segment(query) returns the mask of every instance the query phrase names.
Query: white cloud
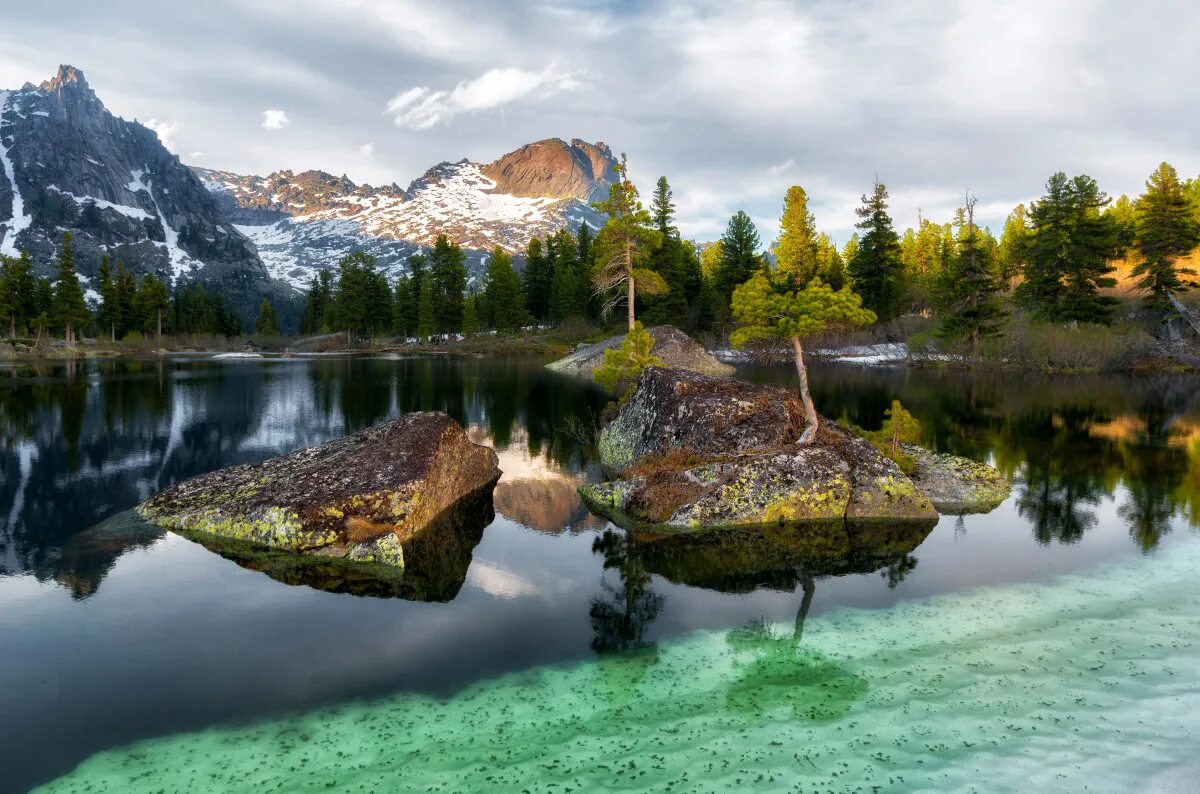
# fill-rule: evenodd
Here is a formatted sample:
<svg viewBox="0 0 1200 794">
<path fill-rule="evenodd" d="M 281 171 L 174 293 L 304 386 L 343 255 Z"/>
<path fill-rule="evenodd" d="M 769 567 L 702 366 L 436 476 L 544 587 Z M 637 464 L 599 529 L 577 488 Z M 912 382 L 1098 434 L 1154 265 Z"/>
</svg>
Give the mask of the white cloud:
<svg viewBox="0 0 1200 794">
<path fill-rule="evenodd" d="M 276 109 L 268 109 L 263 112 L 262 128 L 270 130 L 278 130 L 288 125 L 290 121 L 285 111 Z"/>
<path fill-rule="evenodd" d="M 192 161 L 201 160 L 206 157 L 206 152 L 198 150 L 192 152 L 188 154 L 188 159 Z"/>
<path fill-rule="evenodd" d="M 387 105 L 386 112 L 392 115 L 397 126 L 414 130 L 424 130 L 445 122 L 462 113 L 497 108 L 525 98 L 545 98 L 561 92 L 578 89 L 582 84 L 578 74 L 561 70 L 552 63 L 540 71 L 529 71 L 516 68 L 491 69 L 474 80 L 460 82 L 451 90 L 433 90 L 426 86 L 414 87 L 398 93 Z"/>
<path fill-rule="evenodd" d="M 371 141 L 360 146 L 358 150 L 361 155 L 368 158 L 374 157 L 375 153 L 375 144 Z"/>
<path fill-rule="evenodd" d="M 766 170 L 769 175 L 774 176 L 779 176 L 784 174 L 793 169 L 795 165 L 795 160 L 789 157 L 786 161 L 769 166 Z"/>
<path fill-rule="evenodd" d="M 179 129 L 179 123 L 174 121 L 168 122 L 152 118 L 144 122 L 144 126 L 156 133 L 160 141 L 167 150 L 174 153 L 175 149 L 174 135 Z"/>
</svg>

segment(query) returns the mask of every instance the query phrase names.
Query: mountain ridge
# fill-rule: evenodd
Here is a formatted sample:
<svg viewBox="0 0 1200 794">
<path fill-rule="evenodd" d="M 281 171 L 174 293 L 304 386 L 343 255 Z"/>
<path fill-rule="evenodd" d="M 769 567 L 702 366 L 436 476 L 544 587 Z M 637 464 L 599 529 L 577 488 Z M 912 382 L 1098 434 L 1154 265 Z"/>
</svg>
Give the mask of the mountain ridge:
<svg viewBox="0 0 1200 794">
<path fill-rule="evenodd" d="M 121 260 L 138 277 L 149 273 L 174 286 L 199 282 L 225 296 L 228 306 L 249 322 L 264 296 L 277 303 L 284 317 L 295 314 L 300 293 L 319 270 L 335 267 L 339 258 L 355 248 L 376 256 L 390 280 L 407 271 L 407 257 L 430 247 L 441 233 L 464 248 L 473 279 L 481 276 L 493 246 L 519 255 L 533 237 L 545 237 L 565 227 L 575 233 L 584 223 L 598 229 L 605 219 L 590 203 L 605 194 L 614 177 L 615 158 L 605 143 L 551 138 L 527 144 L 486 164 L 463 159 L 436 164 L 409 183 L 374 186 L 320 170 L 276 171 L 264 177 L 190 166 L 165 148 L 153 129 L 110 113 L 78 68 L 64 64 L 47 81 L 0 93 L 0 254 L 14 256 L 25 250 L 32 256 L 36 275 L 52 277 L 64 230 L 73 234 L 78 274 L 89 300 L 98 301 L 98 267 L 103 256 Z"/>
</svg>

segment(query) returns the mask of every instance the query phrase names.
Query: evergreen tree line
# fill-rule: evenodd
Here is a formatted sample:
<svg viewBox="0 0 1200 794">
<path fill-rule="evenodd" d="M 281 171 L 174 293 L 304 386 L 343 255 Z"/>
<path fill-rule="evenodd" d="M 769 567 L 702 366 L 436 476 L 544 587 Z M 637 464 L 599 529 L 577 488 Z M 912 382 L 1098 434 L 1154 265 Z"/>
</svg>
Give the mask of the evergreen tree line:
<svg viewBox="0 0 1200 794">
<path fill-rule="evenodd" d="M 18 257 L 0 257 L 0 314 L 10 336 L 55 334 L 74 344 L 84 333 L 118 342 L 133 335 L 194 334 L 238 335 L 242 330 L 239 318 L 225 308 L 223 296 L 198 284 L 182 285 L 172 293 L 164 282 L 152 274 L 146 274 L 139 279 L 118 260 L 102 257 L 98 272 L 99 298 L 94 311 L 88 306 L 75 266 L 71 233 L 64 233 L 54 279 L 35 277 L 32 262 L 26 251 Z"/>
</svg>

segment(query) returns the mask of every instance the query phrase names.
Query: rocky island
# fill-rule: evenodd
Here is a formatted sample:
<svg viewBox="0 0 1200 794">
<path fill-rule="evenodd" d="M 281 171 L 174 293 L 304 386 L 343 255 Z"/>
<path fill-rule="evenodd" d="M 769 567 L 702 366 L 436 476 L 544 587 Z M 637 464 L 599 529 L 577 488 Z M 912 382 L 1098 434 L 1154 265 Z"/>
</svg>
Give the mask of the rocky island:
<svg viewBox="0 0 1200 794">
<path fill-rule="evenodd" d="M 1007 483 L 993 470 L 972 462 L 947 466 L 951 456 L 922 457 L 929 477 L 914 480 L 864 439 L 833 422 L 823 421 L 813 443 L 803 446 L 796 443 L 805 425 L 804 407 L 795 391 L 732 379 L 652 367 L 645 370 L 634 393 L 599 436 L 601 465 L 613 480 L 581 486 L 580 493 L 592 509 L 628 526 L 653 526 L 686 530 L 819 520 L 929 520 L 937 517 L 940 505 L 965 513 L 978 493 L 966 486 L 953 490 L 949 481 L 969 475 L 986 482 L 987 500 L 1002 489 L 1007 496 Z M 939 486 L 927 492 L 921 486 L 926 480 Z M 952 500 L 943 504 L 938 498 L 949 494 Z"/>
<path fill-rule="evenodd" d="M 736 371 L 733 367 L 718 360 L 701 345 L 679 329 L 669 325 L 650 327 L 647 331 L 654 340 L 653 353 L 665 366 L 676 370 L 687 371 L 716 376 L 730 376 Z M 590 376 L 605 362 L 605 351 L 618 349 L 626 338 L 623 334 L 595 344 L 582 345 L 569 355 L 546 365 L 551 370 L 575 375 Z"/>
<path fill-rule="evenodd" d="M 489 494 L 500 475 L 495 450 L 470 442 L 463 428 L 444 412 L 412 413 L 316 447 L 299 450 L 258 464 L 237 466 L 199 476 L 165 489 L 138 506 L 138 513 L 150 522 L 195 539 L 211 543 L 216 539 L 244 547 L 399 568 L 405 567 L 405 546 L 450 508 L 482 490 Z"/>
</svg>

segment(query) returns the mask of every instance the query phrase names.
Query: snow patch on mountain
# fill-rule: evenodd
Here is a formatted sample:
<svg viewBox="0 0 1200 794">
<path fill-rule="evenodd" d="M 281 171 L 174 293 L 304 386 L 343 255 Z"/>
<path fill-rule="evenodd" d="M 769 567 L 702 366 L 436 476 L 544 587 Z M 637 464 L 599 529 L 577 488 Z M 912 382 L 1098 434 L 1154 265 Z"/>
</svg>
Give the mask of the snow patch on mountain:
<svg viewBox="0 0 1200 794">
<path fill-rule="evenodd" d="M 0 254 L 12 257 L 18 256 L 16 242 L 18 235 L 32 224 L 33 217 L 26 213 L 24 201 L 16 181 L 15 170 L 10 154 L 10 143 L 11 133 L 5 136 L 4 129 L 3 116 L 10 102 L 11 92 L 4 91 L 0 93 L 0 165 L 11 188 L 11 218 L 7 221 L 0 223 L 0 228 L 4 229 L 0 238 Z M 15 112 L 20 113 L 19 108 Z"/>
<path fill-rule="evenodd" d="M 150 214 L 142 209 L 118 204 L 90 196 L 80 196 L 61 189 L 52 184 L 46 188 L 72 199 L 81 207 L 89 203 L 94 205 L 98 208 L 112 210 L 128 217 L 138 220 L 145 220 L 151 218 Z"/>
<path fill-rule="evenodd" d="M 153 182 L 147 178 L 148 169 L 144 168 L 131 171 L 132 180 L 128 184 L 129 189 L 135 193 L 143 191 L 148 194 L 155 209 L 157 218 L 164 232 L 165 242 L 155 242 L 156 246 L 166 247 L 171 268 L 171 284 L 175 284 L 183 277 L 203 266 L 203 263 L 191 257 L 178 245 L 179 234 L 166 219 L 153 192 Z"/>
</svg>

